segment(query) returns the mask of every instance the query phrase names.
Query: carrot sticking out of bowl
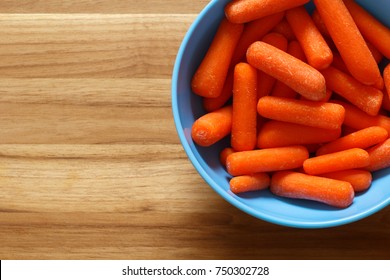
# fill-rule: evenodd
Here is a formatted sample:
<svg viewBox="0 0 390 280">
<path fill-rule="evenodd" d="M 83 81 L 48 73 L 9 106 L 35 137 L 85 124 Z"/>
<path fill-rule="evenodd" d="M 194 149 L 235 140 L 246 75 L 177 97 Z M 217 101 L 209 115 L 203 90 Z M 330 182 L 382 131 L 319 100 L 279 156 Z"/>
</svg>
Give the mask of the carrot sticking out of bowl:
<svg viewBox="0 0 390 280">
<path fill-rule="evenodd" d="M 343 59 L 350 73 L 360 82 L 367 85 L 374 85 L 380 78 L 380 72 L 378 66 L 369 49 L 365 41 L 348 10 L 342 0 L 314 0 L 314 3 L 328 31 Z"/>
<path fill-rule="evenodd" d="M 229 3 L 225 6 L 225 14 L 229 21 L 236 23 L 245 23 L 251 21 L 273 14 L 284 11 L 291 8 L 299 6 L 305 4 L 309 2 L 309 0 L 236 0 Z"/>
<path fill-rule="evenodd" d="M 289 98 L 276 97 L 272 96 L 266 96 L 259 99 L 257 106 L 257 110 L 259 114 L 266 118 L 315 127 L 327 129 L 339 129 L 343 123 L 345 110 L 341 105 L 332 103 L 301 100 L 297 100 Z"/>
<path fill-rule="evenodd" d="M 248 48 L 247 55 L 247 60 L 249 64 L 281 81 L 294 90 L 308 99 L 316 101 L 325 97 L 326 91 L 325 79 L 319 71 L 299 59 L 264 42 L 255 42 Z"/>
<path fill-rule="evenodd" d="M 284 16 L 285 12 L 278 12 L 280 13 L 273 14 L 260 19 L 249 22 L 245 24 L 244 29 L 235 49 L 234 53 L 231 60 L 231 66 L 235 66 L 238 63 L 245 59 L 245 55 L 248 47 L 253 43 L 260 40 L 268 33 L 269 33 L 272 28 L 276 26 L 277 23 L 281 21 Z"/>
<path fill-rule="evenodd" d="M 360 109 L 368 114 L 373 116 L 377 115 L 381 106 L 383 97 L 383 93 L 379 90 L 372 86 L 368 86 L 361 83 L 351 76 L 331 66 L 321 71 L 324 76 L 326 81 L 327 88 L 337 93 L 349 101 Z"/>
<path fill-rule="evenodd" d="M 372 175 L 369 171 L 360 169 L 352 169 L 348 170 L 345 170 L 322 174 L 319 176 L 332 179 L 344 181 L 349 182 L 352 186 L 355 192 L 361 192 L 366 190 L 371 186 L 372 180 Z"/>
<path fill-rule="evenodd" d="M 318 156 L 307 159 L 303 164 L 303 168 L 306 174 L 315 175 L 327 173 L 337 171 L 367 167 L 370 162 L 368 153 L 364 150 L 359 148 L 354 148 L 350 149 L 341 151 Z"/>
<path fill-rule="evenodd" d="M 191 84 L 192 91 L 197 94 L 204 97 L 217 97 L 221 94 L 227 75 L 233 53 L 240 37 L 244 27 L 242 24 L 234 24 L 225 19 L 220 24 L 216 34 L 207 52 L 200 65 L 196 71 L 192 79 Z"/>
<path fill-rule="evenodd" d="M 297 95 L 296 91 L 284 83 L 280 81 L 277 81 L 271 93 L 272 96 L 295 98 Z M 289 42 L 287 50 L 287 53 L 304 62 L 306 62 L 306 57 L 301 46 L 298 41 L 294 40 Z"/>
<path fill-rule="evenodd" d="M 352 204 L 354 196 L 354 192 L 353 188 L 349 182 L 314 176 L 296 172 L 286 171 L 275 172 L 271 179 L 270 191 L 276 195 L 291 198 L 312 200 L 324 203 L 339 208 L 345 208 Z"/>
<path fill-rule="evenodd" d="M 286 18 L 291 27 L 305 54 L 309 65 L 310 65 L 317 69 L 323 69 L 329 66 L 333 59 L 333 54 L 327 43 L 318 29 L 314 23 L 311 17 L 307 11 L 303 6 L 300 6 L 295 8 L 291 9 L 286 12 Z"/>
<path fill-rule="evenodd" d="M 375 171 L 389 167 L 390 167 L 390 139 L 388 139 L 381 143 L 380 143 L 373 147 L 367 150 L 369 154 L 369 158 L 370 162 L 366 169 L 370 171 Z"/>
<path fill-rule="evenodd" d="M 292 146 L 276 148 L 262 149 L 249 151 L 235 152 L 227 157 L 226 166 L 227 170 L 232 176 L 247 175 L 260 172 L 268 172 L 292 169 L 301 167 L 303 163 L 310 156 L 305 146 L 296 146 Z"/>
<path fill-rule="evenodd" d="M 322 155 L 341 151 L 353 148 L 358 148 L 365 149 L 375 145 L 384 141 L 388 138 L 388 134 L 387 130 L 379 126 L 374 126 L 365 128 L 349 134 L 340 138 L 338 138 L 330 142 L 323 145 L 317 150 L 316 155 Z"/>
<path fill-rule="evenodd" d="M 233 193 L 237 194 L 245 192 L 262 190 L 268 188 L 270 184 L 270 178 L 268 174 L 266 173 L 254 173 L 256 174 L 249 175 L 245 175 L 233 177 L 230 181 L 230 189 Z"/>
<path fill-rule="evenodd" d="M 317 144 L 324 143 L 335 140 L 339 138 L 341 134 L 341 129 L 326 129 L 290 123 L 271 120 L 265 123 L 260 130 L 258 134 L 257 143 L 257 148 L 268 148 L 288 146 L 294 145 L 298 145 Z"/>
<path fill-rule="evenodd" d="M 239 151 L 252 150 L 256 147 L 257 127 L 256 123 L 257 119 L 257 113 L 256 109 L 257 99 L 257 70 L 248 64 L 243 62 L 236 65 L 234 72 L 233 95 L 233 102 L 232 106 L 233 108 L 231 136 L 231 145 L 234 150 Z"/>
<path fill-rule="evenodd" d="M 226 136 L 231 132 L 232 122 L 232 106 L 227 106 L 212 112 L 206 114 L 197 119 L 192 126 L 191 135 L 195 143 L 201 146 L 209 146 L 219 141 Z"/>
<path fill-rule="evenodd" d="M 344 0 L 344 3 L 348 9 L 357 26 L 364 37 L 370 42 L 384 55 L 390 60 L 390 30 L 353 0 Z"/>
</svg>

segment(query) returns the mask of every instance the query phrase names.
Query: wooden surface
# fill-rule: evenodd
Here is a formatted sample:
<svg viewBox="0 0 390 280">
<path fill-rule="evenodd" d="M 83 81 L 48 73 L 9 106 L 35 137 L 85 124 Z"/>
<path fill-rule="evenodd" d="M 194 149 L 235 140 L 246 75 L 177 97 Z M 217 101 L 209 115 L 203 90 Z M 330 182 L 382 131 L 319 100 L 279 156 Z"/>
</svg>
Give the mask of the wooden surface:
<svg viewBox="0 0 390 280">
<path fill-rule="evenodd" d="M 310 230 L 286 228 L 258 220 L 238 210 L 226 202 L 207 186 L 188 160 L 179 142 L 174 126 L 170 104 L 170 78 L 176 53 L 186 31 L 196 16 L 209 1 L 107 0 L 4 0 L 0 5 L 0 259 L 289 259 L 381 259 L 390 257 L 390 208 L 353 224 L 330 229 Z"/>
</svg>

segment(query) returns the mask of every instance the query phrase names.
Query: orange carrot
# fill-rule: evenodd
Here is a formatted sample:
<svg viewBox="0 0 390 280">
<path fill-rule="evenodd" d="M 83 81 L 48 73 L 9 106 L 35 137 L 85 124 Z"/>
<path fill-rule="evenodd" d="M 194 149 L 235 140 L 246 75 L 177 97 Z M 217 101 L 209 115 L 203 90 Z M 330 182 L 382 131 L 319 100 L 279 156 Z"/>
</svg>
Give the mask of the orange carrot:
<svg viewBox="0 0 390 280">
<path fill-rule="evenodd" d="M 225 7 L 225 14 L 229 21 L 236 23 L 244 23 L 286 10 L 301 5 L 306 4 L 310 0 L 238 0 L 228 3 Z"/>
<path fill-rule="evenodd" d="M 367 150 L 369 157 L 370 163 L 366 169 L 372 172 L 375 171 L 390 167 L 390 139 L 388 139 L 381 143 L 380 143 L 373 147 Z"/>
<path fill-rule="evenodd" d="M 249 175 L 245 175 L 234 177 L 230 180 L 230 189 L 233 193 L 237 194 L 245 192 L 262 190 L 268 188 L 270 183 L 270 178 L 268 174 L 266 173 L 254 173 L 256 174 Z"/>
<path fill-rule="evenodd" d="M 225 147 L 227 148 L 222 149 L 221 153 L 220 151 L 219 159 L 222 165 L 226 167 L 226 160 L 229 155 L 235 152 L 233 148 L 229 147 Z"/>
<path fill-rule="evenodd" d="M 384 91 L 382 103 L 382 108 L 385 110 L 390 111 L 390 102 L 389 91 L 385 89 L 384 90 Z"/>
<path fill-rule="evenodd" d="M 242 24 L 235 24 L 231 23 L 225 19 L 223 19 L 220 24 L 216 34 L 206 54 L 194 75 L 191 83 L 192 91 L 197 94 L 204 97 L 216 97 L 220 95 L 222 91 L 226 78 L 231 59 L 236 46 L 244 27 Z"/>
<path fill-rule="evenodd" d="M 333 94 L 333 92 L 329 89 L 327 89 L 326 92 L 326 96 L 321 100 L 319 101 L 322 102 L 328 102 L 331 98 Z M 303 100 L 308 100 L 302 96 L 301 97 L 300 99 Z"/>
<path fill-rule="evenodd" d="M 383 97 L 383 93 L 379 90 L 374 87 L 370 86 L 364 85 L 352 77 L 345 73 L 331 66 L 321 72 L 324 76 L 326 81 L 327 88 L 328 88 L 337 93 L 368 114 L 373 116 L 378 114 L 379 110 L 381 107 Z"/>
<path fill-rule="evenodd" d="M 315 175 L 338 171 L 365 167 L 369 165 L 369 157 L 368 153 L 364 150 L 359 148 L 355 148 L 332 153 L 314 157 L 307 159 L 303 164 L 304 171 L 308 174 Z"/>
<path fill-rule="evenodd" d="M 258 99 L 261 97 L 265 96 L 270 95 L 271 91 L 274 86 L 276 79 L 260 70 L 258 70 Z M 287 51 L 288 43 L 287 39 L 282 35 L 278 33 L 272 32 L 265 35 L 262 39 L 262 41 L 271 45 L 281 50 L 286 51 Z"/>
<path fill-rule="evenodd" d="M 371 127 L 365 128 L 352 133 L 328 143 L 324 144 L 316 153 L 317 156 L 354 148 L 358 148 L 365 149 L 384 141 L 388 138 L 388 134 L 387 130 L 381 127 L 377 126 L 373 126 Z"/>
<path fill-rule="evenodd" d="M 272 30 L 272 32 L 275 32 L 283 35 L 287 40 L 291 41 L 296 39 L 295 35 L 289 24 L 285 18 L 284 17 Z"/>
<path fill-rule="evenodd" d="M 255 42 L 248 48 L 247 55 L 247 61 L 253 66 L 283 82 L 294 90 L 310 100 L 319 100 L 325 97 L 326 91 L 325 79 L 319 71 L 307 64 L 291 55 L 263 42 Z"/>
<path fill-rule="evenodd" d="M 233 67 L 244 59 L 245 59 L 245 55 L 248 48 L 251 44 L 257 41 L 261 40 L 261 38 L 267 34 L 277 23 L 281 21 L 284 16 L 285 12 L 281 12 L 274 14 L 246 23 L 239 41 L 238 42 L 231 61 L 231 67 Z"/>
<path fill-rule="evenodd" d="M 209 98 L 205 97 L 202 100 L 203 107 L 207 112 L 211 112 L 223 107 L 232 96 L 233 92 L 233 75 L 234 71 L 230 70 L 227 75 L 221 94 L 217 97 L 213 98 Z"/>
<path fill-rule="evenodd" d="M 330 37 L 330 35 L 317 9 L 315 9 L 311 15 L 313 21 L 317 28 L 324 37 Z"/>
<path fill-rule="evenodd" d="M 335 140 L 341 135 L 341 129 L 325 129 L 284 122 L 276 121 L 269 121 L 264 124 L 258 134 L 257 143 L 258 148 L 268 148 L 288 146 L 295 145 L 303 145 L 319 143 L 323 143 Z"/>
<path fill-rule="evenodd" d="M 233 176 L 246 175 L 250 175 L 254 173 L 275 171 L 292 169 L 301 167 L 303 163 L 309 156 L 307 149 L 302 146 L 287 146 L 289 147 L 284 147 L 264 149 L 240 152 L 236 152 L 228 156 L 226 164 L 227 171 Z"/>
<path fill-rule="evenodd" d="M 227 106 L 212 112 L 208 113 L 202 116 L 195 121 L 192 127 L 191 135 L 195 143 L 201 146 L 209 146 L 217 142 L 226 136 L 231 132 L 232 122 L 232 106 Z"/>
<path fill-rule="evenodd" d="M 345 110 L 345 115 L 344 124 L 350 127 L 358 130 L 372 126 L 380 126 L 386 129 L 390 135 L 390 118 L 383 115 L 371 116 L 354 106 L 345 102 L 337 100 L 333 100 L 330 102 L 334 103 L 339 104 L 343 106 Z"/>
<path fill-rule="evenodd" d="M 352 0 L 343 0 L 353 18 L 362 35 L 370 42 L 383 54 L 390 59 L 390 29 L 385 26 L 367 11 L 354 1 Z"/>
<path fill-rule="evenodd" d="M 372 180 L 372 174 L 369 172 L 365 170 L 357 169 L 352 169 L 350 170 L 346 170 L 322 174 L 321 177 L 324 177 L 337 180 L 349 182 L 352 186 L 355 192 L 361 192 L 366 190 L 371 186 Z"/>
<path fill-rule="evenodd" d="M 281 81 L 277 81 L 272 91 L 271 95 L 273 96 L 284 97 L 295 98 L 297 94 L 294 90 Z M 301 46 L 298 41 L 294 40 L 288 44 L 287 53 L 299 59 L 304 62 L 306 62 L 306 57 Z"/>
<path fill-rule="evenodd" d="M 314 3 L 331 36 L 349 71 L 357 80 L 367 85 L 373 85 L 380 78 L 380 74 L 378 66 L 373 57 L 366 43 L 348 10 L 342 0 L 314 0 Z"/>
<path fill-rule="evenodd" d="M 234 73 L 233 94 L 233 110 L 231 136 L 231 145 L 235 151 L 253 150 L 256 145 L 256 133 L 257 125 L 256 127 L 257 114 L 256 110 L 257 98 L 257 70 L 248 64 L 246 63 L 240 63 L 236 65 Z"/>
<path fill-rule="evenodd" d="M 309 175 L 301 173 L 288 171 L 281 171 L 274 174 L 271 179 L 270 191 L 276 195 L 291 198 L 311 200 L 324 203 L 339 208 L 345 208 L 352 204 L 354 196 L 354 191 L 350 183 L 343 181 Z"/>
<path fill-rule="evenodd" d="M 344 117 L 344 107 L 337 104 L 302 100 L 296 100 L 287 98 L 267 96 L 259 99 L 257 106 L 258 113 L 264 117 L 271 119 L 299 124 L 327 129 L 339 129 L 343 123 Z"/>
<path fill-rule="evenodd" d="M 310 65 L 317 69 L 323 69 L 329 66 L 333 60 L 333 56 L 332 52 L 327 43 L 318 29 L 314 23 L 311 17 L 303 5 L 289 10 L 286 13 L 286 18 L 291 27 L 305 54 L 308 62 Z"/>
<path fill-rule="evenodd" d="M 388 64 L 385 68 L 383 72 L 383 77 L 386 90 L 386 92 L 389 98 L 390 96 L 390 68 L 390 64 Z"/>
</svg>

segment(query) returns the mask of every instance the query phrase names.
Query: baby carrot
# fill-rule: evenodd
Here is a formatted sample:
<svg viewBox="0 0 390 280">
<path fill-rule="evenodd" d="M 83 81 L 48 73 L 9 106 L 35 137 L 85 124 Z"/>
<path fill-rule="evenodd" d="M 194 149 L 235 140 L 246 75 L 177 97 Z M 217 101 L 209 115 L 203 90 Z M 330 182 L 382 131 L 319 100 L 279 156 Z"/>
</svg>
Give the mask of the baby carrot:
<svg viewBox="0 0 390 280">
<path fill-rule="evenodd" d="M 343 181 L 309 175 L 301 173 L 288 171 L 281 171 L 274 174 L 271 179 L 270 191 L 276 195 L 291 198 L 311 200 L 324 203 L 339 208 L 345 208 L 352 204 L 354 197 L 354 191 L 350 183 Z"/>
<path fill-rule="evenodd" d="M 233 193 L 237 194 L 245 192 L 254 191 L 256 191 L 268 188 L 270 183 L 270 178 L 268 174 L 266 173 L 254 173 L 256 174 L 249 175 L 245 175 L 234 177 L 230 180 L 230 189 Z"/>
<path fill-rule="evenodd" d="M 379 115 L 373 116 L 369 115 L 356 107 L 348 103 L 341 101 L 337 100 L 333 100 L 330 102 L 338 104 L 343 106 L 345 110 L 345 115 L 344 124 L 350 127 L 358 130 L 372 126 L 380 126 L 386 129 L 390 135 L 390 118 L 383 115 L 377 114 Z"/>
<path fill-rule="evenodd" d="M 328 102 L 331 98 L 333 94 L 333 92 L 329 89 L 327 89 L 326 92 L 326 96 L 321 100 L 319 101 L 322 102 Z M 302 96 L 301 97 L 300 99 L 303 100 L 308 100 Z"/>
<path fill-rule="evenodd" d="M 347 170 L 332 172 L 330 173 L 322 174 L 321 177 L 324 177 L 337 180 L 349 182 L 352 186 L 355 192 L 359 192 L 367 190 L 370 186 L 372 182 L 372 175 L 369 171 L 358 169 L 350 169 L 352 170 Z"/>
<path fill-rule="evenodd" d="M 292 88 L 288 86 L 284 83 L 280 81 L 277 81 L 272 91 L 271 95 L 273 96 L 284 97 L 295 98 L 297 94 Z M 301 46 L 298 41 L 294 40 L 289 42 L 287 49 L 287 53 L 299 59 L 304 62 L 306 62 L 306 57 Z"/>
<path fill-rule="evenodd" d="M 251 44 L 262 39 L 276 24 L 281 21 L 284 16 L 285 12 L 280 12 L 275 14 L 274 14 L 249 22 L 244 25 L 244 29 L 240 38 L 238 42 L 235 50 L 231 60 L 231 67 L 234 67 L 238 63 L 245 59 L 245 55 L 248 48 Z"/>
<path fill-rule="evenodd" d="M 311 175 L 315 175 L 337 171 L 359 168 L 365 167 L 369 165 L 369 157 L 368 153 L 364 150 L 359 148 L 355 148 L 332 153 L 314 157 L 307 159 L 303 164 L 303 168 L 306 173 Z"/>
<path fill-rule="evenodd" d="M 270 95 L 271 91 L 274 86 L 276 79 L 260 70 L 258 70 L 258 99 L 261 97 L 265 96 Z M 265 35 L 262 39 L 262 41 L 271 45 L 281 50 L 286 51 L 287 51 L 288 46 L 288 42 L 286 38 L 282 35 L 278 33 L 272 32 Z"/>
<path fill-rule="evenodd" d="M 192 91 L 197 94 L 204 97 L 216 97 L 221 94 L 233 53 L 244 27 L 242 24 L 234 24 L 225 19 L 223 19 L 220 24 L 216 34 L 207 52 L 200 65 L 193 76 L 191 84 Z"/>
<path fill-rule="evenodd" d="M 323 69 L 329 66 L 333 59 L 333 54 L 327 43 L 318 29 L 314 23 L 311 17 L 303 5 L 295 8 L 291 9 L 286 12 L 286 18 L 291 27 L 305 54 L 309 65 L 310 65 L 317 69 Z"/>
<path fill-rule="evenodd" d="M 374 87 L 370 86 L 364 85 L 349 75 L 331 66 L 321 72 L 324 76 L 326 81 L 327 88 L 337 93 L 365 112 L 370 115 L 377 115 L 382 103 L 383 93 L 379 90 Z"/>
<path fill-rule="evenodd" d="M 332 141 L 340 137 L 341 133 L 341 129 L 325 129 L 313 127 L 306 126 L 302 125 L 271 120 L 264 124 L 258 134 L 257 143 L 258 148 L 268 148 L 288 146 L 295 145 L 303 145 L 321 143 Z"/>
<path fill-rule="evenodd" d="M 229 147 L 225 147 L 227 148 L 222 149 L 221 153 L 220 151 L 219 159 L 222 165 L 226 167 L 226 160 L 229 155 L 235 152 L 233 148 Z"/>
<path fill-rule="evenodd" d="M 326 91 L 325 79 L 319 71 L 307 64 L 291 55 L 263 42 L 255 42 L 248 48 L 247 55 L 247 59 L 248 63 L 281 81 L 294 90 L 310 100 L 319 100 L 325 97 Z"/>
<path fill-rule="evenodd" d="M 385 56 L 390 59 L 390 29 L 388 28 L 380 22 L 373 16 L 356 2 L 352 0 L 344 0 L 344 2 L 354 20 L 362 35 L 378 49 Z"/>
<path fill-rule="evenodd" d="M 371 127 L 365 128 L 349 134 L 343 137 L 336 139 L 333 141 L 325 144 L 320 148 L 318 149 L 316 154 L 317 156 L 331 153 L 349 149 L 354 148 L 358 148 L 365 149 L 382 142 L 388 138 L 388 134 L 387 130 L 381 127 L 377 126 L 373 126 Z"/>
<path fill-rule="evenodd" d="M 366 169 L 372 172 L 375 171 L 389 167 L 390 167 L 390 139 L 388 139 L 381 143 L 380 143 L 373 147 L 367 150 L 367 151 L 369 155 L 370 163 L 367 167 Z"/>
<path fill-rule="evenodd" d="M 339 129 L 343 123 L 345 110 L 344 110 L 343 106 L 332 103 L 318 102 L 302 100 L 296 100 L 288 98 L 266 96 L 259 99 L 257 106 L 258 113 L 264 117 L 271 119 L 299 124 L 327 129 Z"/>
<path fill-rule="evenodd" d="M 228 156 L 226 163 L 226 167 L 229 174 L 233 176 L 245 175 L 249 175 L 254 173 L 275 171 L 292 169 L 301 167 L 303 163 L 309 156 L 307 149 L 303 146 L 289 146 L 287 147 L 282 147 L 238 152 L 236 152 Z"/>
<path fill-rule="evenodd" d="M 195 121 L 192 127 L 191 135 L 195 143 L 201 146 L 209 146 L 217 142 L 226 136 L 231 132 L 232 122 L 232 106 L 227 106 L 212 112 L 208 113 L 202 116 Z"/>
<path fill-rule="evenodd" d="M 207 112 L 211 112 L 216 110 L 224 106 L 228 100 L 232 97 L 233 91 L 233 77 L 234 71 L 229 69 L 221 94 L 218 97 L 212 98 L 203 97 L 202 101 L 203 107 Z"/>
<path fill-rule="evenodd" d="M 233 94 L 233 113 L 232 118 L 231 141 L 231 145 L 234 150 L 238 151 L 251 150 L 255 148 L 256 144 L 256 134 L 257 128 L 256 124 L 257 116 L 256 106 L 257 102 L 257 70 L 248 64 L 243 62 L 236 65 L 234 73 Z"/>
<path fill-rule="evenodd" d="M 244 23 L 273 14 L 284 11 L 291 8 L 296 7 L 300 5 L 306 4 L 310 0 L 235 0 L 237 1 L 232 1 L 225 6 L 225 14 L 228 20 L 234 23 Z"/>
<path fill-rule="evenodd" d="M 317 9 L 328 30 L 328 31 L 352 76 L 364 84 L 373 85 L 380 78 L 380 74 L 378 66 L 373 57 L 366 43 L 348 10 L 342 0 L 314 0 Z"/>
</svg>

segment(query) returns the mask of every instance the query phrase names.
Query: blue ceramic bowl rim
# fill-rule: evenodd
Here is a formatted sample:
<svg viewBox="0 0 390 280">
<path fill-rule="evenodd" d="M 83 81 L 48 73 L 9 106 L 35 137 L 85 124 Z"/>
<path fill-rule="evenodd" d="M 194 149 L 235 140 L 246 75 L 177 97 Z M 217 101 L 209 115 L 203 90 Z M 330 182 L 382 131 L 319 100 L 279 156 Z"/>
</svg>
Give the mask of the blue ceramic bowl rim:
<svg viewBox="0 0 390 280">
<path fill-rule="evenodd" d="M 172 109 L 175 126 L 177 132 L 181 143 L 190 161 L 200 175 L 212 189 L 218 193 L 223 198 L 235 207 L 252 216 L 271 223 L 283 226 L 299 228 L 323 228 L 340 226 L 360 220 L 373 214 L 390 205 L 390 196 L 382 202 L 367 210 L 350 216 L 330 221 L 313 222 L 297 221 L 293 221 L 259 212 L 237 200 L 219 187 L 203 168 L 195 156 L 188 142 L 184 133 L 182 122 L 180 118 L 177 91 L 177 84 L 184 52 L 187 47 L 188 43 L 194 32 L 197 26 L 205 14 L 207 14 L 217 0 L 211 0 L 195 19 L 188 30 L 181 44 L 177 54 L 172 74 L 171 89 Z"/>
</svg>

